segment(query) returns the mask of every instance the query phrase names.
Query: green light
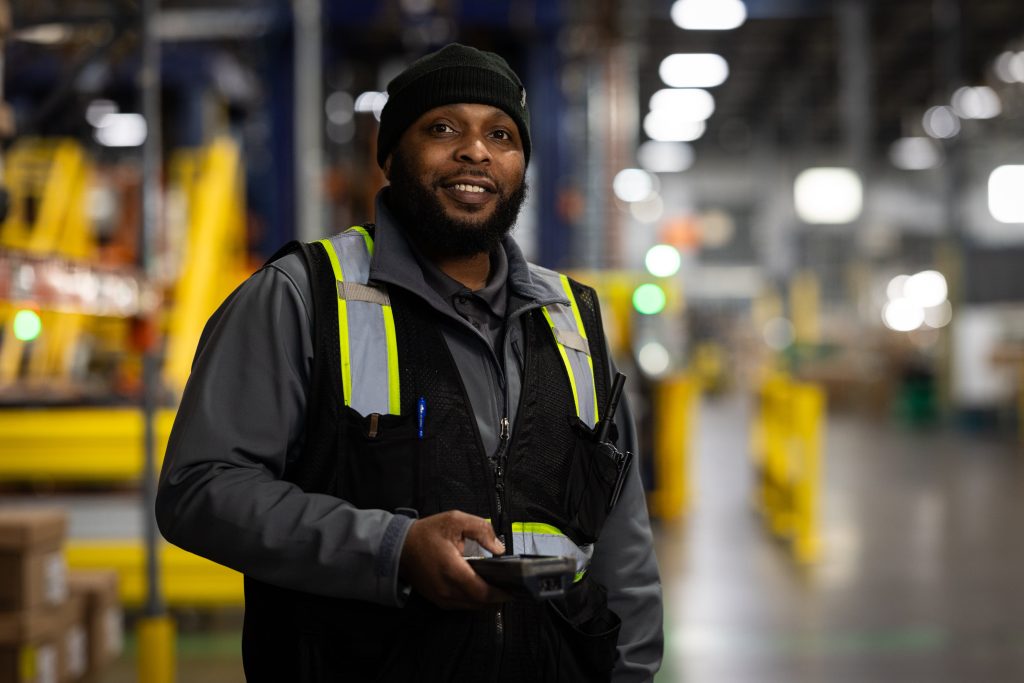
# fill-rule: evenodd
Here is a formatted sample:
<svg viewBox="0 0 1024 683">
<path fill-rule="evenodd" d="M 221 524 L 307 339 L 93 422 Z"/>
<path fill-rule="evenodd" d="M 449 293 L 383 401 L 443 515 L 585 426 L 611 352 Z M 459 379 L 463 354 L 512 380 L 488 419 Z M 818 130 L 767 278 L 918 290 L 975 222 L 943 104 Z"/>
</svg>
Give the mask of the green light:
<svg viewBox="0 0 1024 683">
<path fill-rule="evenodd" d="M 35 311 L 24 309 L 19 311 L 14 315 L 13 328 L 15 338 L 23 342 L 27 342 L 35 340 L 39 335 L 42 329 L 42 325 L 40 317 Z"/>
<path fill-rule="evenodd" d="M 648 283 L 638 286 L 633 294 L 632 301 L 634 307 L 640 314 L 651 315 L 656 314 L 662 311 L 666 304 L 666 296 L 661 287 L 655 284 Z"/>
</svg>

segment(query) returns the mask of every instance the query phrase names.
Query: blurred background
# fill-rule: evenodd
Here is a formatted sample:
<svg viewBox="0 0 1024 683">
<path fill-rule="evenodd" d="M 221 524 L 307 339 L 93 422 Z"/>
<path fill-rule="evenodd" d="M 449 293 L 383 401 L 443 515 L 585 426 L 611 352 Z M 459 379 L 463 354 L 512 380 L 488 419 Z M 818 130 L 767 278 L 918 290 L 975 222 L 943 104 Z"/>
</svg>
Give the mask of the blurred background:
<svg viewBox="0 0 1024 683">
<path fill-rule="evenodd" d="M 222 299 L 289 239 L 313 240 L 373 219 L 373 197 L 385 180 L 375 164 L 375 135 L 387 82 L 414 59 L 453 40 L 501 53 L 526 83 L 533 123 L 529 198 L 514 234 L 531 261 L 569 272 L 601 292 L 609 336 L 642 433 L 641 461 L 665 592 L 665 661 L 658 682 L 1024 681 L 1024 334 L 1024 4 L 1017 0 L 480 0 L 160 0 L 0 0 L 0 681 L 240 681 L 240 575 L 161 543 L 151 522 L 152 483 L 203 324 Z"/>
</svg>

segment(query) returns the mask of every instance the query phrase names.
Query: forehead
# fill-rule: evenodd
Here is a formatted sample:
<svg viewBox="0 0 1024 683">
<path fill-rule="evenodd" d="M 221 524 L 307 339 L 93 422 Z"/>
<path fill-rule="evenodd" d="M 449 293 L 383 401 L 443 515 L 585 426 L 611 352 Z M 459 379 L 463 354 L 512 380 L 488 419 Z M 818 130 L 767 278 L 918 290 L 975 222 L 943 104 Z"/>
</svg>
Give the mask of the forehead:
<svg viewBox="0 0 1024 683">
<path fill-rule="evenodd" d="M 465 121 L 494 122 L 500 122 L 515 125 L 513 119 L 502 109 L 490 105 L 478 103 L 454 103 L 439 106 L 427 111 L 419 117 L 418 121 L 422 122 L 429 119 L 449 117 Z"/>
</svg>

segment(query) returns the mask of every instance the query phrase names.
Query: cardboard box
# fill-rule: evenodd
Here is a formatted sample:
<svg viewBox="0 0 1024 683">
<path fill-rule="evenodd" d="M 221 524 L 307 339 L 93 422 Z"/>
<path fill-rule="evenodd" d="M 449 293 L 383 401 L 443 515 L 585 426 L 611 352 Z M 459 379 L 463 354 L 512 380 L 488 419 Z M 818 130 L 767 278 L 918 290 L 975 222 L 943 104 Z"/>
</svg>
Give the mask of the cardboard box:
<svg viewBox="0 0 1024 683">
<path fill-rule="evenodd" d="M 84 623 L 84 601 L 75 595 L 56 607 L 0 613 L 0 683 L 64 683 L 80 679 L 87 672 L 87 635 Z"/>
<path fill-rule="evenodd" d="M 114 570 L 74 570 L 68 574 L 68 583 L 71 594 L 82 599 L 85 607 L 84 622 L 88 647 L 87 670 L 89 678 L 94 678 L 100 670 L 121 655 L 123 648 L 123 613 L 119 602 L 118 585 L 118 573 Z"/>
<path fill-rule="evenodd" d="M 66 565 L 61 551 L 67 528 L 66 514 L 63 510 L 51 508 L 9 508 L 0 508 L 0 611 L 21 611 L 60 604 L 67 598 Z"/>
</svg>

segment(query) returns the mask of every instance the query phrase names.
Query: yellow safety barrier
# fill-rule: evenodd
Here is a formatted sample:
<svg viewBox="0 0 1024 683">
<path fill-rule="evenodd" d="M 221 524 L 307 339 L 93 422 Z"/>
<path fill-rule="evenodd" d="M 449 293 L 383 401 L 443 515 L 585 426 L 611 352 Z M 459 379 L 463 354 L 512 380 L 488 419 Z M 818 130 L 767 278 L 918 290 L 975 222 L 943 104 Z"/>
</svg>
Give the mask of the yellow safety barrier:
<svg viewBox="0 0 1024 683">
<path fill-rule="evenodd" d="M 165 543 L 160 543 L 159 550 L 161 593 L 167 605 L 174 607 L 203 607 L 240 606 L 244 604 L 243 577 L 238 572 Z M 141 607 L 146 599 L 145 545 L 139 540 L 88 541 L 71 539 L 65 550 L 68 566 L 73 569 L 113 568 L 118 572 L 121 603 L 129 607 Z"/>
<path fill-rule="evenodd" d="M 682 373 L 664 379 L 657 384 L 654 391 L 654 488 L 649 494 L 650 511 L 652 515 L 664 519 L 676 518 L 684 514 L 689 507 L 691 499 L 689 468 L 691 445 L 696 421 L 693 415 L 699 393 L 699 382 L 693 377 Z"/>
<path fill-rule="evenodd" d="M 818 527 L 822 450 L 821 446 L 825 405 L 824 391 L 816 385 L 796 382 L 782 376 L 776 376 L 766 380 L 760 389 L 758 411 L 755 418 L 752 449 L 756 476 L 756 505 L 770 531 L 777 536 L 788 541 L 795 559 L 803 563 L 815 562 L 821 553 Z"/>
<path fill-rule="evenodd" d="M 136 481 L 141 477 L 143 458 L 143 415 L 137 408 L 57 408 L 51 409 L 4 409 L 0 414 L 0 481 Z M 175 411 L 165 409 L 158 412 L 155 419 L 156 441 L 155 445 L 158 461 L 162 460 Z"/>
</svg>

